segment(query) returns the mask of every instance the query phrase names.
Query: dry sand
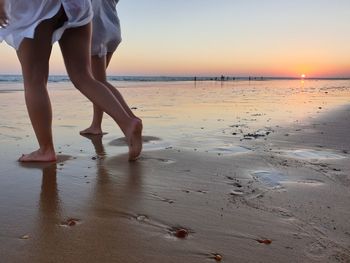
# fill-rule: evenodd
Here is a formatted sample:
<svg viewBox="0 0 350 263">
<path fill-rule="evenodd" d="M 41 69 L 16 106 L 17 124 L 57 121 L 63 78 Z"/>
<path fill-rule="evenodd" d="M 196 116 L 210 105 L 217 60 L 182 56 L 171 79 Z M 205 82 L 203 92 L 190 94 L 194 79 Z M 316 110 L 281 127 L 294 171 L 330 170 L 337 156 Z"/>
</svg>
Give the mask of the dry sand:
<svg viewBox="0 0 350 263">
<path fill-rule="evenodd" d="M 350 138 L 350 85 L 349 81 L 264 81 L 250 82 L 158 83 L 117 83 L 135 111 L 145 122 L 145 150 L 137 163 L 127 163 L 127 148 L 120 132 L 108 117 L 104 124 L 107 135 L 86 138 L 77 134 L 88 125 L 91 114 L 91 105 L 67 83 L 50 84 L 54 111 L 54 127 L 55 143 L 61 158 L 57 164 L 20 164 L 15 161 L 20 153 L 32 150 L 36 143 L 27 117 L 22 91 L 8 92 L 5 84 L 1 84 L 0 105 L 0 262 L 217 262 L 221 256 L 221 262 L 350 262 Z M 178 229 L 186 229 L 181 232 L 186 238 L 175 237 Z"/>
</svg>

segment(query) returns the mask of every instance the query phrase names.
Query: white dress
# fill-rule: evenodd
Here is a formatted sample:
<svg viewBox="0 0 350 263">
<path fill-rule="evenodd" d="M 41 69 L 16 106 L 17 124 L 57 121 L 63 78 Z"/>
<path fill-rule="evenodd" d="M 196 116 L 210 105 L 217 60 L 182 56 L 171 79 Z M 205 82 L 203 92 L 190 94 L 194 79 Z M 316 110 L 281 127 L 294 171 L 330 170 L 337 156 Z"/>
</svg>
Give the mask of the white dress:
<svg viewBox="0 0 350 263">
<path fill-rule="evenodd" d="M 24 38 L 34 38 L 35 30 L 38 25 L 44 20 L 50 19 L 57 14 L 62 6 L 66 13 L 68 20 L 59 28 L 54 33 L 52 39 L 52 43 L 59 40 L 67 28 L 70 28 L 82 26 L 90 22 L 93 16 L 91 4 L 91 0 L 5 0 L 5 9 L 9 19 L 9 25 L 5 28 L 0 28 L 0 42 L 4 40 L 11 46 L 18 50 L 21 43 Z"/>
<path fill-rule="evenodd" d="M 116 9 L 116 6 L 119 0 L 92 0 L 92 6 L 94 15 L 92 24 L 93 26 L 91 53 L 93 55 L 97 55 L 100 57 L 104 56 L 108 53 L 116 50 L 122 39 L 121 36 L 121 32 L 120 23 Z"/>
</svg>

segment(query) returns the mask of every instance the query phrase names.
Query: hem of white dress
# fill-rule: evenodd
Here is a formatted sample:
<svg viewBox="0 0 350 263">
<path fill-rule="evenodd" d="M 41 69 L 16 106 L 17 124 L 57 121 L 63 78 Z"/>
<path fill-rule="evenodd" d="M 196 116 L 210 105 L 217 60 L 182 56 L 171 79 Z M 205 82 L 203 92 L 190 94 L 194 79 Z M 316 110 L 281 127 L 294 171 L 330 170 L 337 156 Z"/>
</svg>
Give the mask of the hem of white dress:
<svg viewBox="0 0 350 263">
<path fill-rule="evenodd" d="M 22 36 L 18 37 L 17 38 L 16 44 L 15 41 L 11 41 L 10 42 L 10 38 L 13 40 L 13 36 L 10 34 L 0 37 L 0 42 L 5 41 L 8 45 L 12 46 L 15 50 L 18 50 L 21 44 L 25 38 L 34 39 L 35 33 L 35 31 L 39 24 L 44 21 L 52 18 L 57 14 L 62 6 L 60 5 L 46 16 L 42 18 L 37 21 L 33 25 L 28 31 L 29 32 L 24 32 Z M 57 29 L 53 32 L 51 44 L 53 45 L 55 42 L 60 40 L 65 30 L 69 28 L 74 28 L 83 26 L 87 24 L 91 21 L 93 17 L 92 12 L 90 15 L 78 23 L 69 23 L 69 21 L 65 22 L 61 27 Z"/>
<path fill-rule="evenodd" d="M 107 46 L 107 44 L 100 44 L 100 46 L 97 50 L 97 48 L 92 48 L 91 51 L 91 56 L 99 56 L 97 57 L 101 58 L 105 56 L 109 53 L 114 53 L 117 49 L 122 41 L 119 41 L 119 43 L 115 43 L 113 47 L 112 48 Z"/>
<path fill-rule="evenodd" d="M 91 14 L 90 16 L 83 20 L 78 23 L 76 23 L 70 24 L 69 22 L 65 22 L 62 27 L 59 28 L 54 31 L 52 38 L 52 44 L 60 40 L 63 35 L 65 31 L 66 30 L 70 28 L 75 28 L 80 27 L 86 25 L 91 22 L 93 16 Z"/>
<path fill-rule="evenodd" d="M 39 25 L 42 22 L 49 19 L 53 18 L 59 11 L 61 7 L 59 4 L 58 8 L 55 9 L 46 16 L 42 18 L 35 22 L 33 27 L 31 27 L 29 31 L 24 33 L 21 37 L 18 38 L 19 40 L 17 44 L 15 43 L 10 43 L 4 38 L 5 41 L 11 46 L 17 50 L 18 50 L 21 44 L 25 38 L 34 39 L 36 29 Z"/>
</svg>

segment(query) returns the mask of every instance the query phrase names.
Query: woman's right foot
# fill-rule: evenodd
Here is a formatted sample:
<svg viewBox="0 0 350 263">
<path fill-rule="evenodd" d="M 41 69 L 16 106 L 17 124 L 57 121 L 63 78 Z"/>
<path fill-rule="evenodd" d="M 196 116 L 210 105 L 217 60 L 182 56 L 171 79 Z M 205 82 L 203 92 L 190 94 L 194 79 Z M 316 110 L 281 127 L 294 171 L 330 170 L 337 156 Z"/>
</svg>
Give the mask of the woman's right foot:
<svg viewBox="0 0 350 263">
<path fill-rule="evenodd" d="M 134 119 L 128 130 L 125 134 L 128 142 L 129 150 L 129 161 L 133 161 L 137 160 L 137 159 L 141 153 L 142 149 L 142 131 L 143 127 L 141 119 L 137 118 L 134 118 Z"/>
<path fill-rule="evenodd" d="M 101 128 L 90 127 L 86 129 L 81 131 L 80 132 L 81 135 L 101 135 L 105 134 L 103 133 Z"/>
<path fill-rule="evenodd" d="M 33 152 L 29 154 L 23 154 L 18 160 L 18 161 L 23 162 L 53 162 L 57 161 L 57 157 L 54 150 L 48 150 L 44 151 L 40 149 L 38 150 Z"/>
</svg>

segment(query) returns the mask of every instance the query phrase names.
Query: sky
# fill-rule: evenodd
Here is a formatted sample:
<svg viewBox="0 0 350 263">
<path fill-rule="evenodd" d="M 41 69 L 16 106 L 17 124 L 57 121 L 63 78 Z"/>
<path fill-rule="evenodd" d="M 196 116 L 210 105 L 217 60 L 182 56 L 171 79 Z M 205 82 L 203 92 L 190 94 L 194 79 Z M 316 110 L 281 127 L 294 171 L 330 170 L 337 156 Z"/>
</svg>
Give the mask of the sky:
<svg viewBox="0 0 350 263">
<path fill-rule="evenodd" d="M 121 19 L 123 41 L 117 51 L 108 70 L 109 75 L 194 76 L 214 76 L 223 74 L 233 76 L 276 76 L 297 77 L 304 73 L 308 77 L 350 77 L 350 0 L 344 0 L 174 0 L 120 0 L 117 8 Z M 0 74 L 11 73 L 20 73 L 20 67 L 13 49 L 2 43 L 0 47 Z M 55 43 L 50 65 L 50 74 L 66 74 L 58 46 Z"/>
</svg>

